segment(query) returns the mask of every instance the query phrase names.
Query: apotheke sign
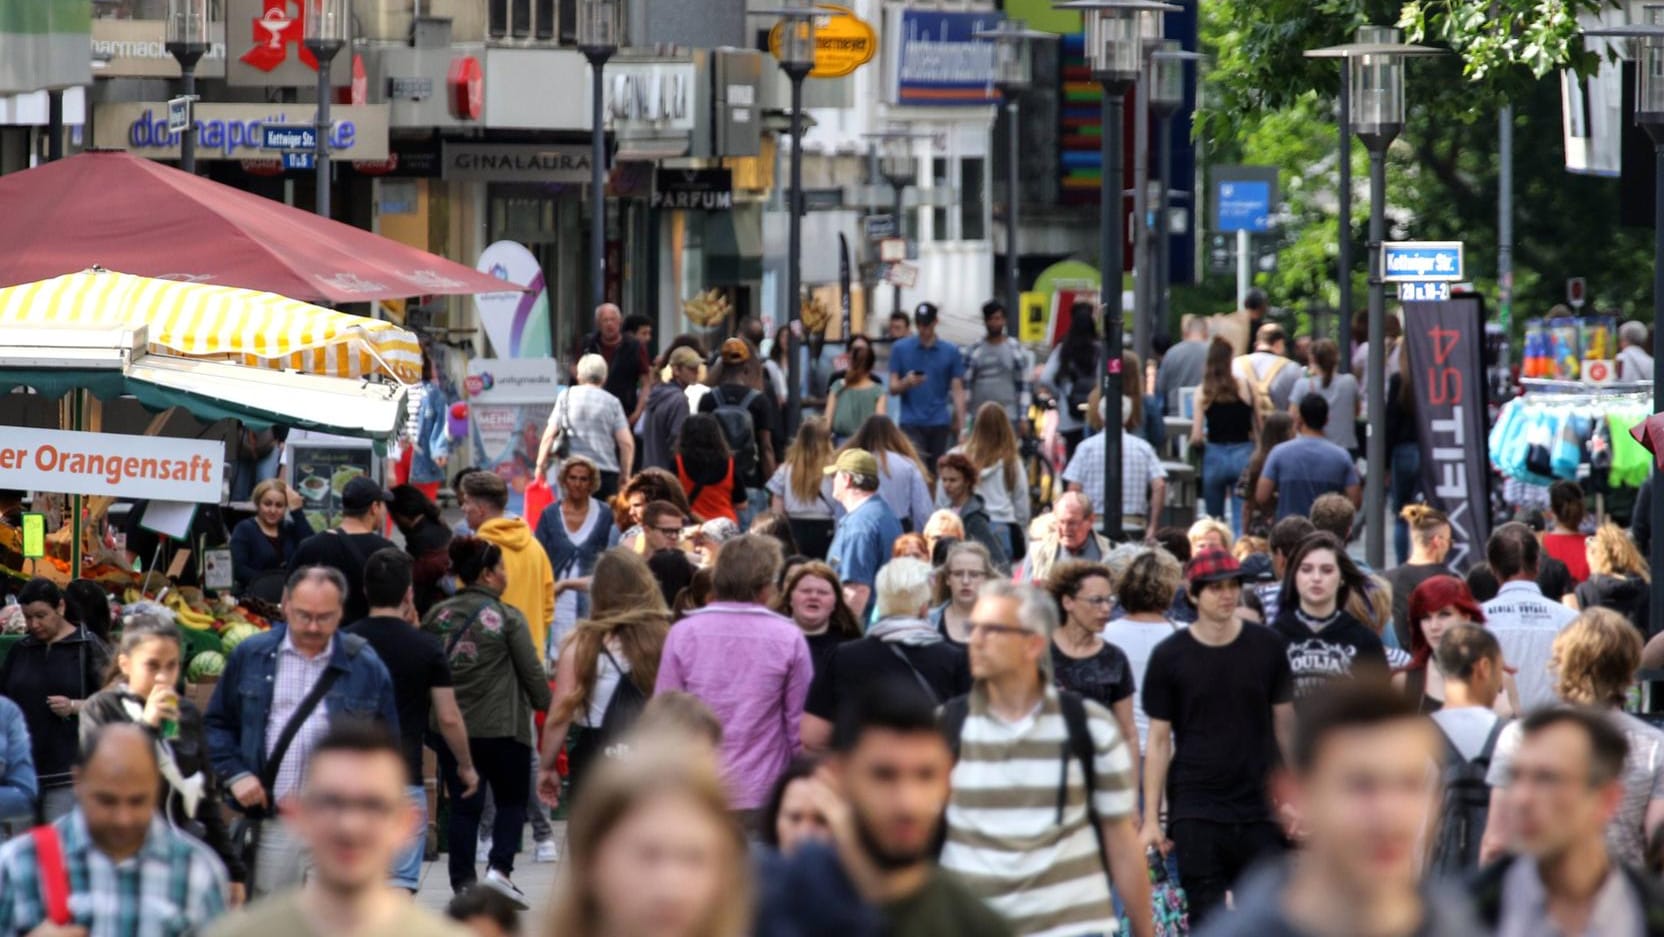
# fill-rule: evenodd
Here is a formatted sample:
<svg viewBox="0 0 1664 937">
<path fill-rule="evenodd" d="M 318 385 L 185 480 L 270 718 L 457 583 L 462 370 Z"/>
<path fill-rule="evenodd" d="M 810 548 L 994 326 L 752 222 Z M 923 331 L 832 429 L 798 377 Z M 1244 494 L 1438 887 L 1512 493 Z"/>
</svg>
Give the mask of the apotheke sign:
<svg viewBox="0 0 1664 937">
<path fill-rule="evenodd" d="M 315 119 L 315 109 L 309 105 L 276 105 L 199 103 L 195 109 L 198 160 L 260 159 L 272 156 L 262 148 L 264 128 L 270 124 L 289 124 L 309 128 Z M 124 150 L 153 159 L 178 159 L 180 134 L 168 132 L 168 105 L 164 102 L 121 102 L 96 105 L 94 112 L 93 147 Z M 388 117 L 386 104 L 361 106 L 337 106 L 332 109 L 331 160 L 385 160 L 388 155 Z"/>
<path fill-rule="evenodd" d="M 445 142 L 443 150 L 442 163 L 442 178 L 456 181 L 586 183 L 590 181 L 590 150 L 586 146 L 523 144 L 482 144 Z"/>
</svg>

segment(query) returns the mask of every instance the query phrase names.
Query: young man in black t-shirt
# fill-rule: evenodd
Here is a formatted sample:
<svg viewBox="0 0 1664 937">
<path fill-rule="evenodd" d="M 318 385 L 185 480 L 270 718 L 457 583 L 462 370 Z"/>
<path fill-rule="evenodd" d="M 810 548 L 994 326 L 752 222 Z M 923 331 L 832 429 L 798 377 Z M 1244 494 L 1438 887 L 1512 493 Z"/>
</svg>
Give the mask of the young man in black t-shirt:
<svg viewBox="0 0 1664 937">
<path fill-rule="evenodd" d="M 1236 560 L 1223 550 L 1203 549 L 1185 567 L 1189 593 L 1198 611 L 1198 620 L 1155 646 L 1145 673 L 1142 700 L 1149 722 L 1144 778 L 1144 816 L 1142 835 L 1147 846 L 1178 850 L 1181 881 L 1188 896 L 1192 927 L 1199 927 L 1207 915 L 1223 906 L 1227 889 L 1257 857 L 1285 846 L 1283 831 L 1273 815 L 1267 788 L 1268 775 L 1286 755 L 1294 721 L 1292 680 L 1284 643 L 1271 629 L 1243 624 L 1236 614 L 1241 594 L 1241 570 Z M 1168 837 L 1162 836 L 1161 813 L 1164 795 L 1167 803 Z"/>
<path fill-rule="evenodd" d="M 394 884 L 415 893 L 418 889 L 427 833 L 426 799 L 423 778 L 423 739 L 431 713 L 436 714 L 440 733 L 458 762 L 458 772 L 468 793 L 476 789 L 479 780 L 470 751 L 466 727 L 454 694 L 452 675 L 445 649 L 437 637 L 419 629 L 415 614 L 411 556 L 396 548 L 378 550 L 367 559 L 363 572 L 364 588 L 370 615 L 344 629 L 367 640 L 390 674 L 399 722 L 400 747 L 407 767 L 411 798 L 422 812 L 422 820 L 410 845 L 402 852 L 394 868 Z"/>
<path fill-rule="evenodd" d="M 348 593 L 344 598 L 343 622 L 354 622 L 367 615 L 369 607 L 364 594 L 363 583 L 364 566 L 370 555 L 379 550 L 397 546 L 378 533 L 386 527 L 386 505 L 392 501 L 392 494 L 370 478 L 358 476 L 347 482 L 340 495 L 343 517 L 340 527 L 313 535 L 301 543 L 289 565 L 290 572 L 310 566 L 329 566 L 341 572 L 348 582 Z"/>
</svg>

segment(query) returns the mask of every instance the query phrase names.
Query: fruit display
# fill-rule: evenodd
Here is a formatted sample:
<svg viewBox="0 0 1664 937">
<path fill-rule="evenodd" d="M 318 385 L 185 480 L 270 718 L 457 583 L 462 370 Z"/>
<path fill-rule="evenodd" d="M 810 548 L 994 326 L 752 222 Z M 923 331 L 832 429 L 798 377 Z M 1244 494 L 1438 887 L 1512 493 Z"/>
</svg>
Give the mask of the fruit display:
<svg viewBox="0 0 1664 937">
<path fill-rule="evenodd" d="M 800 314 L 802 324 L 806 334 L 815 334 L 824 332 L 831 323 L 833 316 L 832 308 L 820 298 L 806 298 L 801 305 Z"/>
<path fill-rule="evenodd" d="M 691 321 L 702 327 L 710 327 L 725 321 L 732 311 L 731 302 L 721 290 L 714 288 L 684 300 L 683 311 Z"/>
<path fill-rule="evenodd" d="M 249 608 L 225 600 L 210 602 L 199 588 L 189 587 L 168 588 L 164 586 L 153 593 L 138 587 L 130 587 L 121 594 L 123 603 L 129 605 L 143 600 L 158 601 L 154 596 L 161 595 L 159 602 L 171 612 L 180 627 L 197 631 L 220 633 L 240 625 L 247 625 L 259 630 L 266 630 L 271 626 L 266 619 Z M 157 581 L 147 578 L 143 586 L 157 585 Z"/>
<path fill-rule="evenodd" d="M 220 635 L 221 644 L 224 650 L 228 654 L 241 642 L 260 633 L 261 629 L 257 626 L 249 622 L 239 622 L 226 628 Z"/>
<path fill-rule="evenodd" d="M 186 677 L 191 682 L 203 682 L 205 678 L 211 677 L 216 678 L 223 673 L 226 661 L 224 654 L 213 651 L 202 651 L 193 656 L 187 668 Z"/>
</svg>

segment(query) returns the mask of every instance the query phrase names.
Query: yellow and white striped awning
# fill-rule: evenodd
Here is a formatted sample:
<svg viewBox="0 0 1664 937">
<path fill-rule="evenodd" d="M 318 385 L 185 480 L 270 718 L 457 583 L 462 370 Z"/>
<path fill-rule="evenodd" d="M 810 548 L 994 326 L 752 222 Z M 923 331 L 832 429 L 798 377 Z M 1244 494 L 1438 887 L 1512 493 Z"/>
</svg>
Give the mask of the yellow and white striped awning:
<svg viewBox="0 0 1664 937">
<path fill-rule="evenodd" d="M 95 269 L 0 290 L 0 326 L 148 326 L 151 346 L 165 353 L 236 362 L 244 365 L 318 375 L 353 378 L 385 373 L 408 385 L 421 382 L 421 348 L 415 335 L 390 323 L 331 310 L 270 293 L 218 285 L 147 278 Z"/>
</svg>

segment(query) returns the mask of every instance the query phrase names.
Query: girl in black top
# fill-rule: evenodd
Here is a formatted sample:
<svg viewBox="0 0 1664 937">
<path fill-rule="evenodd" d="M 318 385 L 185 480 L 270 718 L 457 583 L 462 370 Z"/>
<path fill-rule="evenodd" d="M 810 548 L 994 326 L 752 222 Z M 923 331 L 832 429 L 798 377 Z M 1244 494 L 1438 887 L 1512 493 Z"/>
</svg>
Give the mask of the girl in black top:
<svg viewBox="0 0 1664 937">
<path fill-rule="evenodd" d="M 1202 462 L 1202 492 L 1208 516 L 1223 520 L 1226 497 L 1230 494 L 1233 537 L 1242 535 L 1243 505 L 1233 490 L 1253 454 L 1255 436 L 1258 430 L 1258 415 L 1251 386 L 1232 371 L 1233 348 L 1224 338 L 1215 337 L 1209 347 L 1204 368 L 1203 382 L 1198 391 L 1190 439 L 1192 446 L 1205 445 Z"/>
<path fill-rule="evenodd" d="M 1379 637 L 1367 626 L 1345 610 L 1349 597 L 1365 589 L 1366 577 L 1347 554 L 1339 538 L 1321 530 L 1304 539 L 1289 560 L 1279 600 L 1279 611 L 1272 627 L 1285 639 L 1297 702 L 1309 697 L 1331 679 L 1351 678 L 1370 672 L 1385 678 L 1388 668 L 1384 647 Z"/>
<path fill-rule="evenodd" d="M 1057 685 L 1098 703 L 1110 710 L 1124 739 L 1128 740 L 1133 754 L 1132 777 L 1138 777 L 1137 748 L 1130 744 L 1138 739 L 1133 710 L 1134 681 L 1130 663 L 1123 651 L 1101 637 L 1109 621 L 1114 601 L 1112 574 L 1106 565 L 1083 561 L 1066 561 L 1055 566 L 1046 585 L 1060 609 L 1060 627 L 1054 632 L 1050 659 Z"/>
</svg>

